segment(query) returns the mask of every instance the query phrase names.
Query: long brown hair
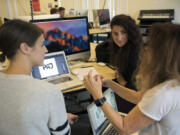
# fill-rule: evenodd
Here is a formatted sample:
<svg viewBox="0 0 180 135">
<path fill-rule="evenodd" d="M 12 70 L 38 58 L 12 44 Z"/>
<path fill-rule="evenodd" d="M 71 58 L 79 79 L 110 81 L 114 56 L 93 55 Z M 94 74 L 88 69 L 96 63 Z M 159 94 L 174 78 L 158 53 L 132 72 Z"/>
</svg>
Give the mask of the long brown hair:
<svg viewBox="0 0 180 135">
<path fill-rule="evenodd" d="M 180 25 L 176 24 L 168 23 L 158 23 L 152 25 L 147 45 L 142 51 L 140 57 L 140 64 L 138 68 L 139 70 L 136 78 L 137 80 L 137 88 L 141 90 L 146 90 L 151 88 L 156 85 L 161 83 L 167 80 L 176 79 L 180 80 L 180 29 Z"/>
<path fill-rule="evenodd" d="M 134 56 L 137 52 L 138 54 L 143 42 L 142 41 L 142 37 L 140 33 L 139 28 L 136 24 L 135 20 L 131 18 L 131 17 L 127 15 L 121 14 L 122 15 L 117 15 L 112 19 L 110 25 L 112 30 L 113 26 L 120 26 L 124 28 L 128 36 L 128 40 L 126 44 L 122 47 L 118 47 L 113 41 L 113 39 L 112 39 L 110 44 L 111 44 L 110 62 L 113 66 L 117 67 L 120 73 L 123 73 L 127 67 L 128 66 L 128 62 L 130 59 L 131 58 L 130 55 Z"/>
</svg>

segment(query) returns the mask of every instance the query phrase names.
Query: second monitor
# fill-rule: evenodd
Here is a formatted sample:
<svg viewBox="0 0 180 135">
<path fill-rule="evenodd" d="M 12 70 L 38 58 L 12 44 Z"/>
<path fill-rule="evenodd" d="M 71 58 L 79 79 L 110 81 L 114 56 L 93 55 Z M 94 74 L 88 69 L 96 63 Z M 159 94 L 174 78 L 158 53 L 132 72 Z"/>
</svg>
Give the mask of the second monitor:
<svg viewBox="0 0 180 135">
<path fill-rule="evenodd" d="M 93 11 L 93 18 L 95 27 L 105 28 L 109 28 L 110 20 L 110 16 L 109 9 L 96 9 L 94 10 Z"/>
<path fill-rule="evenodd" d="M 90 46 L 88 36 L 89 35 L 88 28 L 88 22 L 87 17 L 75 17 L 71 18 L 53 19 L 37 20 L 31 21 L 45 31 L 44 32 L 45 41 L 44 43 L 47 48 L 49 53 L 51 52 L 55 52 L 64 50 L 68 60 L 73 60 L 81 58 L 82 59 L 87 59 L 90 55 Z"/>
<path fill-rule="evenodd" d="M 97 13 L 99 18 L 99 24 L 102 25 L 109 24 L 110 22 L 110 18 L 109 9 L 100 9 L 96 11 L 98 12 Z"/>
</svg>

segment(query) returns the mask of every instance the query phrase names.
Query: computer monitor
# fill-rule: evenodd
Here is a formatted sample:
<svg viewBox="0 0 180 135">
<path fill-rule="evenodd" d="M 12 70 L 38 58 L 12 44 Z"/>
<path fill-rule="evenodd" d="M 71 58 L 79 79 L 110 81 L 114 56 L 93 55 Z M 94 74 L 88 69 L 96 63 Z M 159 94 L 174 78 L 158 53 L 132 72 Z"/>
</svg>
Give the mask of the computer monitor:
<svg viewBox="0 0 180 135">
<path fill-rule="evenodd" d="M 102 25 L 109 25 L 110 23 L 110 18 L 109 9 L 99 9 L 98 8 L 97 13 L 99 19 L 99 23 L 100 27 Z"/>
<path fill-rule="evenodd" d="M 79 16 L 87 16 L 88 18 L 88 10 L 86 9 L 82 10 L 76 10 L 76 15 Z"/>
<path fill-rule="evenodd" d="M 42 15 L 37 15 L 33 16 L 34 21 L 35 20 L 48 19 L 60 18 L 60 15 L 58 14 L 44 14 Z M 14 18 L 16 19 L 20 19 L 26 21 L 30 22 L 29 21 L 33 18 L 30 16 L 18 16 Z"/>
<path fill-rule="evenodd" d="M 34 20 L 31 22 L 43 29 L 44 31 L 45 42 L 44 43 L 47 48 L 49 53 L 54 52 L 65 50 L 64 51 L 67 57 L 67 60 L 86 59 L 88 59 L 90 56 L 90 45 L 88 37 L 89 34 L 88 29 L 88 24 L 87 17 L 71 17 L 73 18 L 68 18 L 50 19 L 38 20 Z"/>
</svg>

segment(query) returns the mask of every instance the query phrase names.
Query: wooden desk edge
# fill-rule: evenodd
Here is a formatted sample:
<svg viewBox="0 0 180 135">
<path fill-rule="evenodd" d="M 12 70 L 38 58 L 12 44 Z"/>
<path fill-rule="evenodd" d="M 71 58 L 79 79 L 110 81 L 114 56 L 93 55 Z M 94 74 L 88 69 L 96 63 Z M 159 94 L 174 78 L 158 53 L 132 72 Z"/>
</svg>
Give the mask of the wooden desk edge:
<svg viewBox="0 0 180 135">
<path fill-rule="evenodd" d="M 111 79 L 111 80 L 115 78 L 115 71 L 110 68 L 107 66 L 100 66 L 95 62 L 91 63 L 84 63 L 86 64 L 82 66 L 93 66 L 97 72 L 105 77 L 105 78 L 110 79 Z M 85 87 L 84 85 L 70 89 L 65 90 L 61 90 L 63 91 L 61 92 L 65 94 L 66 93 L 80 91 L 86 88 Z"/>
</svg>

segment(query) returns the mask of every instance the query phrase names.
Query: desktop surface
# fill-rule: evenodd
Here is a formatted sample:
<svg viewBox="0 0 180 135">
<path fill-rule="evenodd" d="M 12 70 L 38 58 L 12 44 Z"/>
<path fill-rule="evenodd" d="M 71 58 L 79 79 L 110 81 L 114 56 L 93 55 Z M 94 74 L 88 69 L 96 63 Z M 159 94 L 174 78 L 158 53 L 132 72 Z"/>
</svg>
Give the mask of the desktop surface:
<svg viewBox="0 0 180 135">
<path fill-rule="evenodd" d="M 90 67 L 90 66 L 94 67 L 94 68 L 98 73 L 99 74 L 103 75 L 105 78 L 110 79 L 110 80 L 115 79 L 115 71 L 110 68 L 107 66 L 101 66 L 97 64 L 99 63 L 93 62 L 84 62 L 83 67 Z M 62 91 L 64 93 L 74 92 L 84 90 L 85 88 L 85 86 L 84 85 L 74 88 Z M 78 67 L 80 68 L 83 66 Z M 71 68 L 70 70 L 72 70 Z"/>
</svg>

